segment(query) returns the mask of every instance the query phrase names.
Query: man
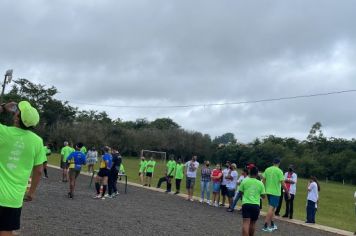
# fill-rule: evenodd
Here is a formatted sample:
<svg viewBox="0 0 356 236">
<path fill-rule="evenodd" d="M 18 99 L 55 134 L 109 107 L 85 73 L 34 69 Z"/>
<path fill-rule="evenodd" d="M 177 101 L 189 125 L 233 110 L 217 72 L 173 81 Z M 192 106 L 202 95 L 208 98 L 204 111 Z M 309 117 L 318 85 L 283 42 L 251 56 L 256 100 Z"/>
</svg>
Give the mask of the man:
<svg viewBox="0 0 356 236">
<path fill-rule="evenodd" d="M 259 180 L 256 179 L 257 175 L 258 175 L 258 171 L 257 167 L 252 167 L 250 170 L 250 177 L 243 180 L 241 184 L 239 190 L 242 195 L 243 195 L 242 200 L 242 218 L 243 216 L 242 235 L 245 236 L 253 236 L 255 232 L 255 224 L 258 219 L 260 212 L 260 197 L 265 198 L 265 189 L 263 183 Z"/>
<path fill-rule="evenodd" d="M 227 161 L 226 163 L 226 167 L 222 172 L 223 176 L 222 177 L 222 182 L 220 187 L 221 191 L 222 199 L 222 204 L 221 202 L 220 206 L 225 206 L 225 204 L 227 193 L 227 186 L 226 188 L 227 181 L 226 176 L 227 178 L 230 168 L 231 164 L 230 161 Z"/>
<path fill-rule="evenodd" d="M 175 170 L 176 170 L 175 173 L 176 190 L 175 194 L 179 194 L 180 192 L 181 181 L 182 181 L 184 174 L 184 163 L 183 165 L 182 161 L 180 157 L 177 162 Z"/>
<path fill-rule="evenodd" d="M 139 166 L 139 175 L 141 182 L 142 185 L 144 185 L 144 176 L 147 163 L 147 161 L 146 161 L 144 156 L 141 156 L 141 158 Z"/>
<path fill-rule="evenodd" d="M 285 214 L 281 217 L 293 219 L 293 204 L 296 192 L 297 176 L 297 175 L 294 171 L 293 165 L 290 165 L 288 169 L 288 172 L 285 173 L 285 184 L 290 194 L 290 198 L 288 198 L 288 195 L 284 194 L 284 196 L 286 204 L 286 207 Z"/>
<path fill-rule="evenodd" d="M 69 155 L 66 160 L 69 165 L 69 187 L 68 198 L 69 198 L 73 199 L 74 195 L 74 191 L 76 180 L 78 176 L 80 173 L 82 166 L 86 164 L 86 158 L 85 154 L 81 152 L 81 149 L 83 145 L 82 143 L 78 143 L 75 148 L 76 150 Z"/>
<path fill-rule="evenodd" d="M 155 171 L 156 162 L 152 156 L 149 161 L 147 163 L 146 169 L 146 173 L 145 186 L 147 186 L 147 184 L 150 188 L 151 186 L 151 182 L 153 177 L 154 169 Z"/>
<path fill-rule="evenodd" d="M 273 223 L 274 213 L 278 205 L 280 196 L 281 196 L 281 190 L 280 192 L 281 186 L 282 186 L 285 191 L 286 195 L 287 193 L 288 198 L 290 198 L 289 192 L 284 183 L 284 176 L 282 171 L 279 167 L 280 161 L 277 157 L 273 162 L 273 166 L 270 167 L 266 169 L 262 176 L 265 183 L 265 187 L 268 198 L 269 209 L 268 210 L 265 220 L 265 224 L 263 230 L 263 231 L 267 232 L 271 232 L 278 229 L 276 225 Z"/>
<path fill-rule="evenodd" d="M 176 167 L 176 163 L 174 159 L 174 156 L 171 156 L 169 161 L 168 161 L 166 165 L 166 169 L 165 176 L 159 179 L 159 181 L 157 185 L 157 188 L 161 188 L 160 187 L 163 182 L 167 182 L 167 186 L 166 193 L 172 192 L 171 191 L 171 181 L 174 177 L 174 172 Z"/>
<path fill-rule="evenodd" d="M 111 150 L 108 146 L 105 146 L 103 149 L 104 154 L 100 163 L 100 168 L 98 173 L 96 177 L 96 182 L 95 184 L 97 195 L 93 198 L 105 200 L 105 196 L 104 198 L 106 191 L 108 182 L 108 178 L 112 164 L 112 157 L 110 153 L 110 149 Z M 102 191 L 102 192 L 100 195 L 101 186 L 103 186 Z"/>
<path fill-rule="evenodd" d="M 110 171 L 110 173 L 108 179 L 108 197 L 111 198 L 116 196 L 119 195 L 119 194 L 117 190 L 117 185 L 118 175 L 122 160 L 120 154 L 118 150 L 113 148 L 112 153 L 112 165 Z"/>
<path fill-rule="evenodd" d="M 49 148 L 49 144 L 48 144 L 44 146 L 45 158 L 45 160 L 43 164 L 43 171 L 45 176 L 44 177 L 44 178 L 48 178 L 47 165 L 48 160 L 48 156 L 52 155 L 51 154 L 51 149 Z"/>
<path fill-rule="evenodd" d="M 197 161 L 197 156 L 193 156 L 192 159 L 185 164 L 186 170 L 186 187 L 188 195 L 187 201 L 194 201 L 193 198 L 194 189 L 196 177 L 197 175 L 197 170 L 199 166 L 199 164 Z"/>
<path fill-rule="evenodd" d="M 45 154 L 43 146 L 43 140 L 30 130 L 39 123 L 39 115 L 36 109 L 32 107 L 30 103 L 26 101 L 22 101 L 18 103 L 13 102 L 0 105 L 0 115 L 6 112 L 12 116 L 13 126 L 11 127 L 0 124 L 0 235 L 5 236 L 12 235 L 12 231 L 20 229 L 20 222 L 23 200 L 28 201 L 33 201 L 34 194 L 42 175 L 42 166 L 45 160 Z M 30 188 L 25 197 L 25 193 L 31 173 L 32 171 L 32 183 Z"/>
<path fill-rule="evenodd" d="M 69 144 L 66 140 L 64 143 L 64 147 L 61 150 L 61 162 L 60 166 L 62 170 L 62 182 L 67 182 L 68 180 L 68 166 L 66 161 L 68 156 L 74 151 L 72 147 L 71 148 Z"/>
<path fill-rule="evenodd" d="M 226 177 L 227 181 L 226 185 L 227 189 L 227 194 L 229 205 L 228 211 L 232 209 L 233 198 L 235 194 L 237 182 L 238 176 L 237 170 L 236 172 L 237 167 L 235 163 L 233 163 L 232 165 L 231 163 L 230 169 L 227 176 Z"/>
<path fill-rule="evenodd" d="M 239 191 L 239 187 L 244 179 L 247 178 L 248 170 L 246 169 L 245 168 L 242 172 L 240 177 L 238 178 L 237 183 L 237 190 L 233 199 L 233 202 L 231 208 L 230 208 L 226 211 L 230 212 L 233 212 L 236 206 L 238 201 L 242 198 L 242 196 Z"/>
</svg>

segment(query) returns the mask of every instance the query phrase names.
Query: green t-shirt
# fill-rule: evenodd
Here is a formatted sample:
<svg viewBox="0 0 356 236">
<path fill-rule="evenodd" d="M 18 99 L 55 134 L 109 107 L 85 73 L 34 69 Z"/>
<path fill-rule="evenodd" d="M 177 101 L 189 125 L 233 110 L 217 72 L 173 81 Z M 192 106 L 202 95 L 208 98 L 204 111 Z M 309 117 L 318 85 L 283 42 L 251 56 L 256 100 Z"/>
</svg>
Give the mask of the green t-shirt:
<svg viewBox="0 0 356 236">
<path fill-rule="evenodd" d="M 260 205 L 260 196 L 264 194 L 265 194 L 265 188 L 263 184 L 260 180 L 258 180 L 255 178 L 247 178 L 242 181 L 240 186 L 239 189 L 240 192 L 243 192 L 242 204 L 251 204 Z"/>
<path fill-rule="evenodd" d="M 266 193 L 272 195 L 277 196 L 281 196 L 281 181 L 285 180 L 284 179 L 284 176 L 282 170 L 279 168 L 275 166 L 270 166 L 272 167 L 267 168 L 263 174 L 262 176 L 265 178 L 265 185 Z"/>
<path fill-rule="evenodd" d="M 139 168 L 139 172 L 143 173 L 144 172 L 147 165 L 147 161 L 145 160 L 143 161 L 142 159 L 140 162 Z"/>
<path fill-rule="evenodd" d="M 155 164 L 156 166 L 156 161 L 149 160 L 147 163 L 146 168 L 147 166 L 146 171 L 148 173 L 152 173 L 154 172 Z"/>
<path fill-rule="evenodd" d="M 23 204 L 23 200 L 28 183 L 28 181 L 34 166 L 42 165 L 45 160 L 45 154 L 43 146 L 43 140 L 33 132 L 15 127 L 10 127 L 0 124 L 0 206 L 14 208 L 20 208 Z"/>
<path fill-rule="evenodd" d="M 119 172 L 121 173 L 125 173 L 125 169 L 123 164 L 121 163 Z"/>
<path fill-rule="evenodd" d="M 84 146 L 79 150 L 83 153 L 86 154 L 87 152 L 87 150 L 85 146 Z"/>
<path fill-rule="evenodd" d="M 175 177 L 177 179 L 183 179 L 184 173 L 184 164 L 180 163 L 182 164 L 176 164 L 176 168 Z"/>
<path fill-rule="evenodd" d="M 167 166 L 167 175 L 171 175 L 170 176 L 174 175 L 174 171 L 176 166 L 176 162 L 174 160 L 170 160 L 170 162 L 169 160 L 166 166 Z"/>
<path fill-rule="evenodd" d="M 51 150 L 46 146 L 44 146 L 45 157 L 45 161 L 48 161 L 47 156 L 49 156 L 51 154 Z"/>
<path fill-rule="evenodd" d="M 61 150 L 62 162 L 66 162 L 67 158 L 74 150 L 72 147 L 68 146 L 64 146 Z"/>
</svg>

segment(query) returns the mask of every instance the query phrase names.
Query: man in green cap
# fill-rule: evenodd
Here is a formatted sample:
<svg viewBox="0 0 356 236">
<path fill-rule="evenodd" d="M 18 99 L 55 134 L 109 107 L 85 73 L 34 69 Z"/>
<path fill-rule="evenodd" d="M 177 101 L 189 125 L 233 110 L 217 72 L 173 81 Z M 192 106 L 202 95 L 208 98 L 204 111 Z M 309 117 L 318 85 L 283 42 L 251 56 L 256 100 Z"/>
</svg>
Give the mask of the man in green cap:
<svg viewBox="0 0 356 236">
<path fill-rule="evenodd" d="M 41 178 L 42 172 L 42 165 L 45 160 L 45 152 L 43 146 L 43 140 L 30 130 L 39 123 L 39 115 L 36 109 L 32 107 L 30 103 L 22 100 L 19 104 L 13 102 L 5 104 L 1 104 L 0 109 L 0 115 L 3 113 L 8 113 L 12 116 L 13 122 L 13 126 L 6 126 L 0 123 L 0 235 L 12 235 L 12 231 L 20 229 L 20 221 L 23 202 L 25 196 L 25 201 L 32 201 L 35 191 Z M 26 195 L 25 194 L 28 181 L 32 171 L 32 183 L 30 188 Z"/>
</svg>

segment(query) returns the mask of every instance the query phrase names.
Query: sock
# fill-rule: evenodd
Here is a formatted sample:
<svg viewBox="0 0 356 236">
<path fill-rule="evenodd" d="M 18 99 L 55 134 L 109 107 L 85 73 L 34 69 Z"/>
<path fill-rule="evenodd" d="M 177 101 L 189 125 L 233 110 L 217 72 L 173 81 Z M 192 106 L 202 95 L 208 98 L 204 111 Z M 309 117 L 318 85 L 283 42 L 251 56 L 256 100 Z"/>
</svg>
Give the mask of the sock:
<svg viewBox="0 0 356 236">
<path fill-rule="evenodd" d="M 48 177 L 47 170 L 48 169 L 44 169 L 45 178 L 46 177 Z"/>
<path fill-rule="evenodd" d="M 108 185 L 103 185 L 103 189 L 102 196 L 104 196 L 106 192 L 107 186 Z"/>
<path fill-rule="evenodd" d="M 271 227 L 275 226 L 274 225 L 274 222 L 272 220 L 271 222 Z"/>
<path fill-rule="evenodd" d="M 266 222 L 264 225 L 264 228 L 267 228 L 268 226 L 268 224 Z"/>
<path fill-rule="evenodd" d="M 95 187 L 98 195 L 100 194 L 100 184 L 99 183 L 95 183 Z"/>
</svg>

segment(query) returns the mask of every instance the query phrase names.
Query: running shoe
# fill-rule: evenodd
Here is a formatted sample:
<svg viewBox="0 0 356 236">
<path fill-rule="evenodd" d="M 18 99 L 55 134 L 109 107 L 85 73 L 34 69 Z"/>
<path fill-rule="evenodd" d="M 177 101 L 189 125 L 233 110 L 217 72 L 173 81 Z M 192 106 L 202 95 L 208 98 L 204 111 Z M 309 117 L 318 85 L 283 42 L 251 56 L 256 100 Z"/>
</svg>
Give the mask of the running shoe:
<svg viewBox="0 0 356 236">
<path fill-rule="evenodd" d="M 103 196 L 99 199 L 104 200 L 105 200 L 105 196 Z"/>
<path fill-rule="evenodd" d="M 92 198 L 96 199 L 100 199 L 101 197 L 101 195 L 99 194 L 97 195 L 96 195 Z"/>
<path fill-rule="evenodd" d="M 202 199 L 200 199 L 199 202 L 202 203 L 205 201 Z"/>
<path fill-rule="evenodd" d="M 118 196 L 119 194 L 119 192 L 115 192 L 114 195 L 114 196 Z"/>
<path fill-rule="evenodd" d="M 278 229 L 278 228 L 275 224 L 269 228 L 273 229 L 271 230 L 274 231 Z"/>
<path fill-rule="evenodd" d="M 272 228 L 268 227 L 264 227 L 262 230 L 262 231 L 267 232 L 273 232 Z"/>
<path fill-rule="evenodd" d="M 113 195 L 108 195 L 107 197 L 110 199 L 114 198 L 113 197 Z"/>
<path fill-rule="evenodd" d="M 189 200 L 192 202 L 195 200 L 191 199 Z"/>
<path fill-rule="evenodd" d="M 212 205 L 210 200 L 208 200 L 207 203 L 210 207 Z"/>
</svg>

